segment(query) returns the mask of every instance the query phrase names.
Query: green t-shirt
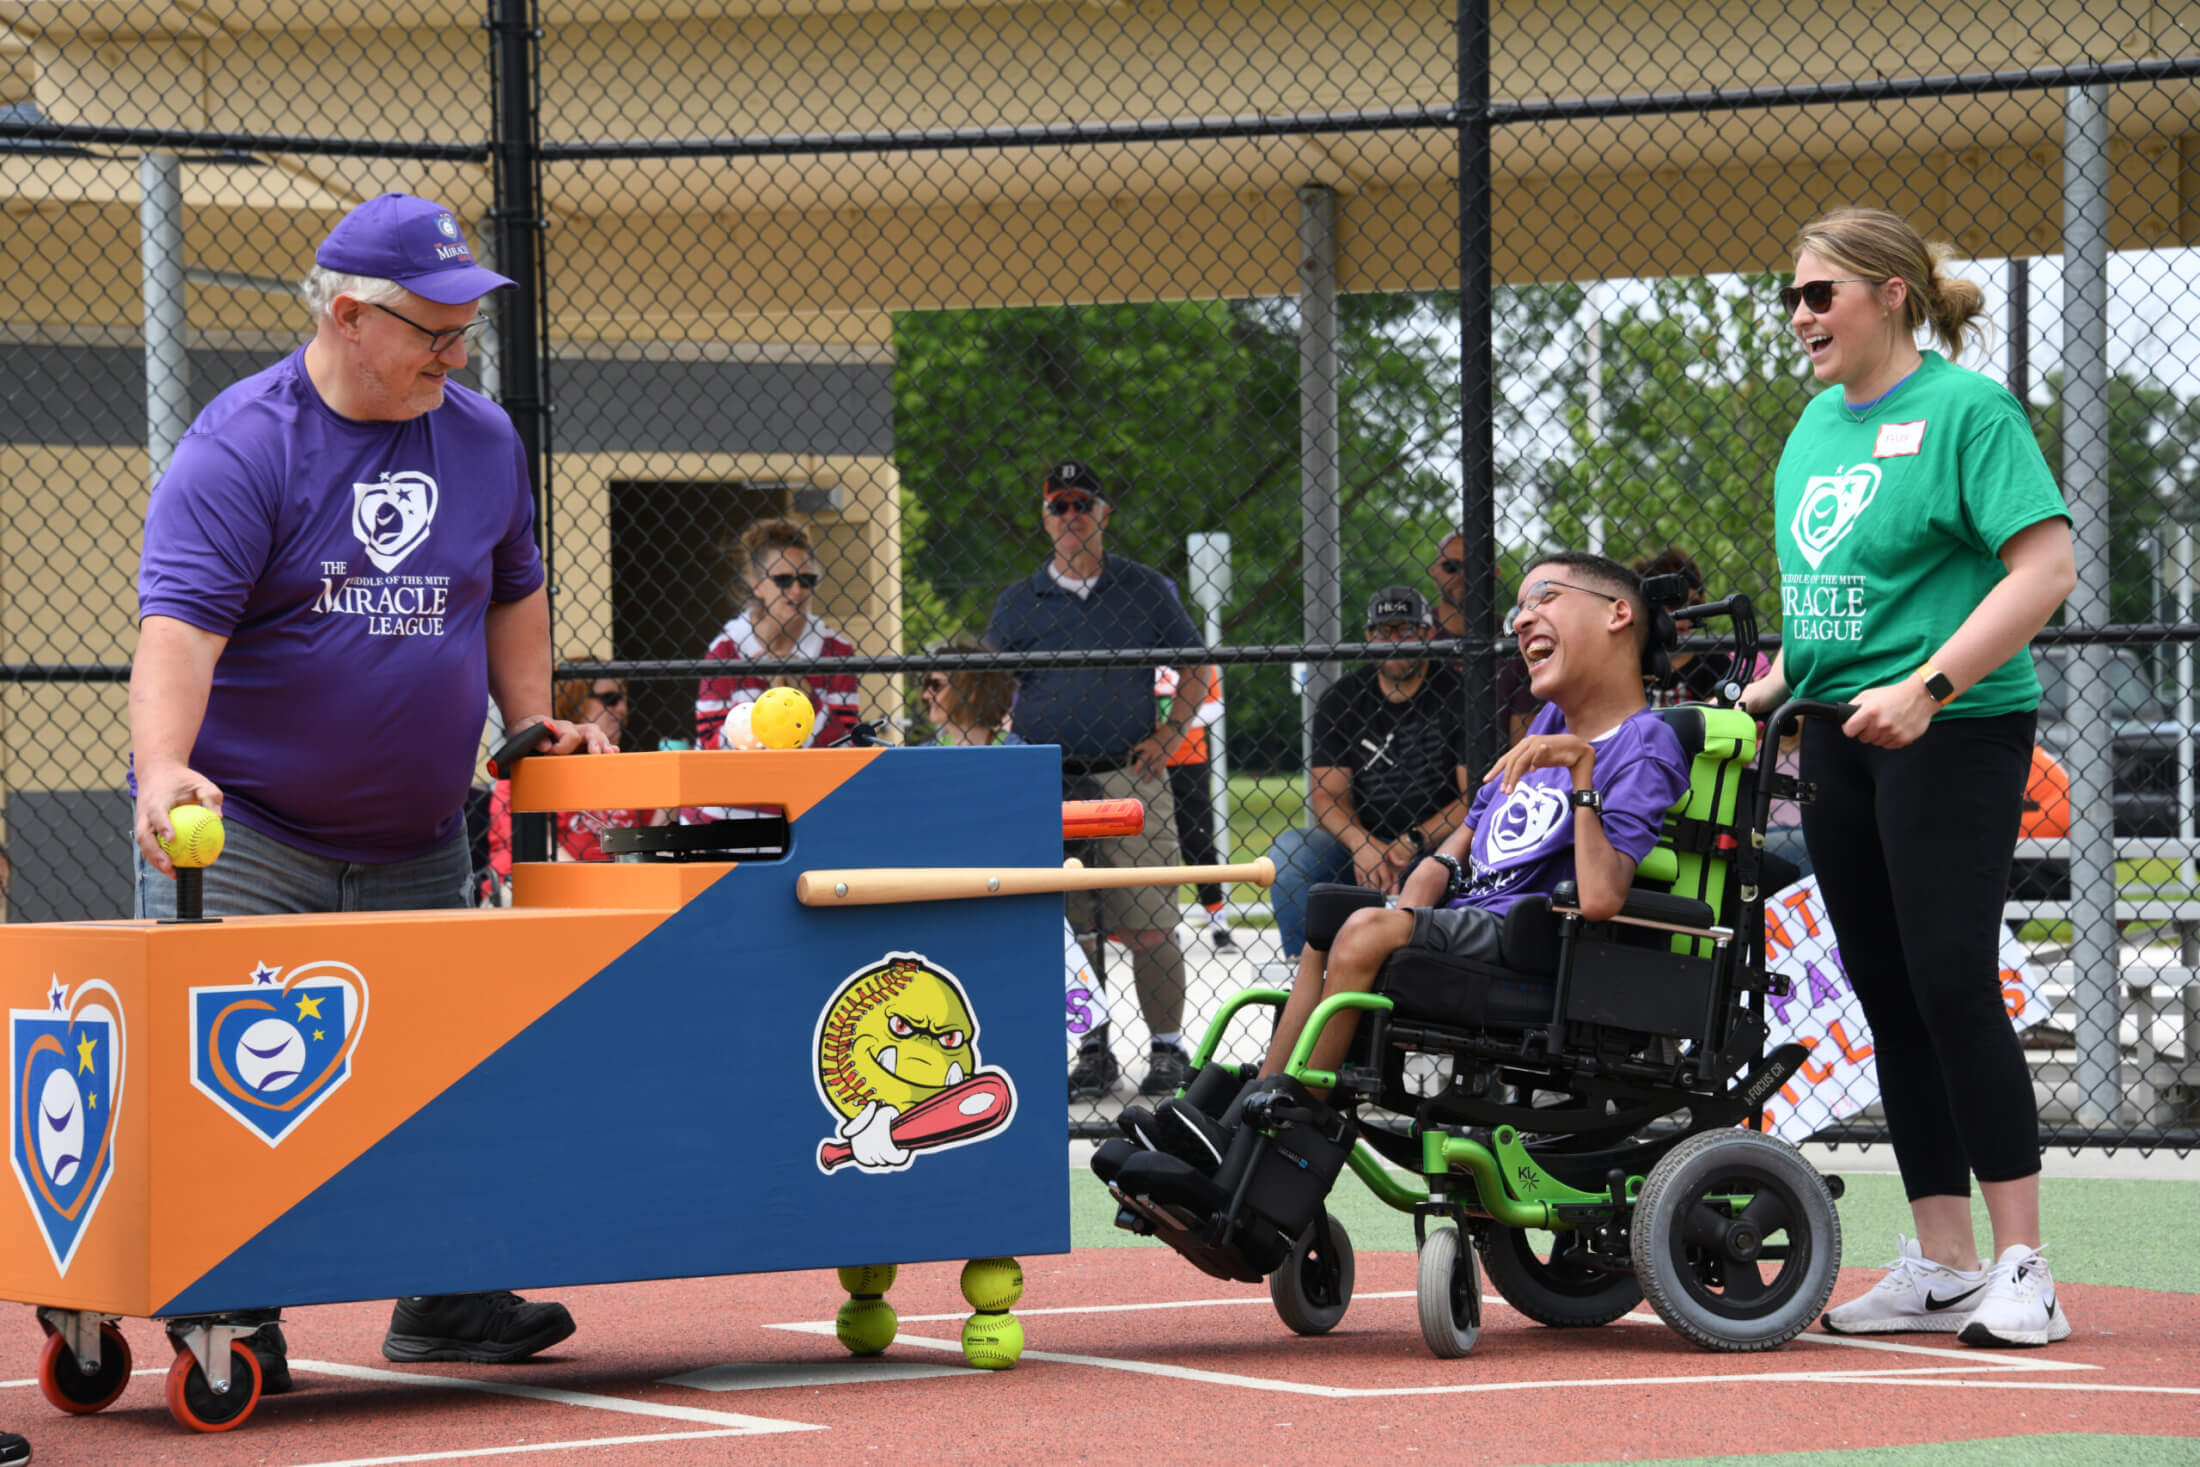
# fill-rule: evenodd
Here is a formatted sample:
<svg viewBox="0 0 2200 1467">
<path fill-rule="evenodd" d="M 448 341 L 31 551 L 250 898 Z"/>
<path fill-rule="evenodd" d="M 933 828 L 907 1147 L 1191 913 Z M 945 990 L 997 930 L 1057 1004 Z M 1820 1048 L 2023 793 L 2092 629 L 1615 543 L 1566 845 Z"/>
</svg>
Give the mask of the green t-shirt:
<svg viewBox="0 0 2200 1467">
<path fill-rule="evenodd" d="M 1810 401 L 1785 445 L 1775 479 L 1775 528 L 1780 568 L 1785 676 L 1795 696 L 1839 702 L 1911 675 L 1947 641 L 2007 572 L 1997 557 L 2006 540 L 2037 522 L 2069 513 L 2019 402 L 2007 389 L 1928 350 L 1912 377 L 1858 418 L 1837 386 Z M 1942 717 L 1982 717 L 2037 707 L 2041 693 L 2031 657 L 2022 650 L 1952 702 Z"/>
</svg>

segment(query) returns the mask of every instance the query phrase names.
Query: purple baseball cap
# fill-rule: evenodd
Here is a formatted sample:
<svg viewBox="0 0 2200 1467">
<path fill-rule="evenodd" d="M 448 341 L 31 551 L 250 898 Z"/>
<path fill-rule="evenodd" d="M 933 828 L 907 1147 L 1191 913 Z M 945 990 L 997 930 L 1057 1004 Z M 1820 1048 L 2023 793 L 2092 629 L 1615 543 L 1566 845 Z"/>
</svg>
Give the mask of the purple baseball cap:
<svg viewBox="0 0 2200 1467">
<path fill-rule="evenodd" d="M 428 301 L 450 305 L 463 304 L 517 283 L 477 264 L 454 214 L 437 202 L 401 193 L 388 193 L 359 205 L 342 219 L 315 252 L 318 266 L 347 274 L 392 280 Z"/>
</svg>

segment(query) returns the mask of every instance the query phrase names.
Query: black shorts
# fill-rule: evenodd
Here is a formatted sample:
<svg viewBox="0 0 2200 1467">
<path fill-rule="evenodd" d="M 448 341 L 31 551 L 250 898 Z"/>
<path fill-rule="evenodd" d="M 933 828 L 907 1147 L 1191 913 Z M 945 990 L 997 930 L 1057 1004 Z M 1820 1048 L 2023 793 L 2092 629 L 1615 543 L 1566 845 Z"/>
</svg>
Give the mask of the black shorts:
<svg viewBox="0 0 2200 1467">
<path fill-rule="evenodd" d="M 1501 961 L 1504 917 L 1483 907 L 1413 908 L 1413 927 L 1407 946 L 1440 954 L 1454 955 L 1494 964 Z"/>
</svg>

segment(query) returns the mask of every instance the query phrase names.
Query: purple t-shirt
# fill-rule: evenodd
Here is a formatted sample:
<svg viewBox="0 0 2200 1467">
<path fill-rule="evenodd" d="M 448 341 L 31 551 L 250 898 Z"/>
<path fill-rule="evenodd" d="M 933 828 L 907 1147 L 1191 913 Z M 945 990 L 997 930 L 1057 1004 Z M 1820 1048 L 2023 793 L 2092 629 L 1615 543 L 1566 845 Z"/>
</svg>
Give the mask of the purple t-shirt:
<svg viewBox="0 0 2200 1467">
<path fill-rule="evenodd" d="M 501 406 L 453 382 L 440 408 L 405 422 L 360 423 L 337 416 L 313 387 L 300 351 L 225 390 L 198 416 L 150 498 L 139 578 L 140 617 L 164 615 L 227 638 L 190 763 L 225 791 L 224 816 L 300 849 L 335 860 L 380 864 L 425 856 L 457 831 L 487 711 L 486 609 L 533 593 L 545 576 L 531 533 L 533 506 L 521 443 Z"/>
<path fill-rule="evenodd" d="M 1470 804 L 1466 822 L 1474 831 L 1468 887 L 1450 903 L 1502 912 L 1526 896 L 1550 893 L 1559 883 L 1575 878 L 1575 815 L 1568 798 L 1574 784 L 1571 771 L 1547 767 L 1523 775 L 1510 795 L 1502 794 L 1499 780 L 1482 783 Z M 1646 708 L 1592 744 L 1596 752 L 1591 786 L 1602 796 L 1602 826 L 1609 845 L 1637 863 L 1655 846 L 1664 817 L 1688 786 L 1688 761 L 1677 734 Z M 1541 727 L 1534 732 L 1557 732 L 1557 728 Z"/>
</svg>

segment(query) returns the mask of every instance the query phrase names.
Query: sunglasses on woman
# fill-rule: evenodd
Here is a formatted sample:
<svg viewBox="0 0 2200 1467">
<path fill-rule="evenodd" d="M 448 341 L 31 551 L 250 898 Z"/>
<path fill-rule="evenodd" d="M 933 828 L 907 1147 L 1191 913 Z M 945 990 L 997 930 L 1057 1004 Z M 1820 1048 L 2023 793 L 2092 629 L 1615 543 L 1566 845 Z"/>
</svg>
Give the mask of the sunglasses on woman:
<svg viewBox="0 0 2200 1467">
<path fill-rule="evenodd" d="M 950 685 L 946 677 L 938 675 L 933 675 L 922 678 L 920 686 L 923 692 L 930 694 L 938 694 L 946 692 Z"/>
<path fill-rule="evenodd" d="M 1815 281 L 1782 289 L 1778 293 L 1778 299 L 1785 313 L 1792 315 L 1799 303 L 1806 304 L 1813 313 L 1823 313 L 1831 308 L 1835 286 L 1849 283 L 1870 284 L 1871 282 L 1858 279 L 1836 279 Z"/>
<path fill-rule="evenodd" d="M 620 707 L 626 697 L 623 689 L 615 688 L 610 690 L 596 691 L 592 690 L 590 696 L 607 709 Z"/>
<path fill-rule="evenodd" d="M 780 573 L 772 574 L 767 577 L 775 586 L 784 591 L 792 588 L 798 583 L 806 589 L 815 589 L 820 581 L 820 574 L 813 572 L 803 573 Z"/>
</svg>

